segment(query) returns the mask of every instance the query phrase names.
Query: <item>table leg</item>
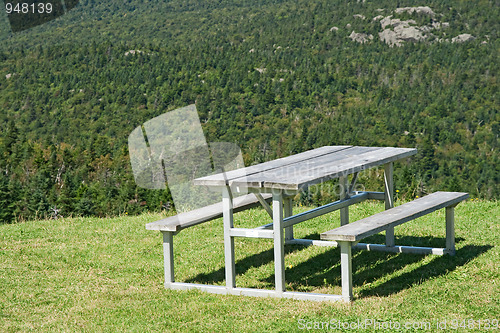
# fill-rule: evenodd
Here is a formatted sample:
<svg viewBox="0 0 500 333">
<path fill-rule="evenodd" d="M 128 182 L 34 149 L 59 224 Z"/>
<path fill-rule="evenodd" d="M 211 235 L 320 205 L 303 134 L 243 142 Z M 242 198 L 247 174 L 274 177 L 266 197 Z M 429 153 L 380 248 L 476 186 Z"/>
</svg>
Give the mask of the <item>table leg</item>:
<svg viewBox="0 0 500 333">
<path fill-rule="evenodd" d="M 285 218 L 291 216 L 293 216 L 293 201 L 291 197 L 289 197 L 284 199 L 284 216 Z M 289 227 L 285 228 L 285 241 L 291 240 L 294 239 L 293 232 L 293 225 Z"/>
<path fill-rule="evenodd" d="M 229 289 L 235 288 L 235 267 L 234 244 L 234 238 L 230 236 L 230 229 L 234 227 L 233 218 L 233 200 L 231 191 L 227 186 L 223 190 L 223 213 L 224 235 L 225 268 L 226 287 Z"/>
<path fill-rule="evenodd" d="M 164 273 L 165 277 L 164 284 L 167 289 L 174 281 L 174 268 L 173 245 L 173 232 L 162 231 L 163 241 L 164 263 Z"/>
<path fill-rule="evenodd" d="M 349 188 L 349 184 L 347 175 L 339 178 L 340 190 L 340 199 L 343 200 L 348 198 L 349 194 L 348 192 Z M 342 226 L 348 224 L 349 224 L 349 211 L 348 205 L 347 207 L 341 208 L 340 211 L 340 225 Z"/>
<path fill-rule="evenodd" d="M 280 191 L 274 191 L 273 194 L 273 220 L 274 242 L 275 275 L 275 287 L 278 294 L 285 292 L 285 275 L 284 252 L 284 239 L 283 216 L 283 193 Z"/>
<path fill-rule="evenodd" d="M 446 207 L 446 250 L 448 250 L 450 255 L 455 255 L 455 242 L 454 221 L 454 206 L 450 206 L 452 207 Z"/>
<path fill-rule="evenodd" d="M 394 197 L 393 174 L 393 162 L 385 164 L 384 169 L 385 201 L 385 208 L 386 210 L 390 209 L 394 207 Z M 395 246 L 394 233 L 394 227 L 386 229 L 386 246 L 391 247 Z"/>
<path fill-rule="evenodd" d="M 351 301 L 353 296 L 352 291 L 353 284 L 352 283 L 352 242 L 339 241 L 340 248 L 341 252 L 341 272 L 342 294 L 342 298 L 346 301 Z"/>
</svg>

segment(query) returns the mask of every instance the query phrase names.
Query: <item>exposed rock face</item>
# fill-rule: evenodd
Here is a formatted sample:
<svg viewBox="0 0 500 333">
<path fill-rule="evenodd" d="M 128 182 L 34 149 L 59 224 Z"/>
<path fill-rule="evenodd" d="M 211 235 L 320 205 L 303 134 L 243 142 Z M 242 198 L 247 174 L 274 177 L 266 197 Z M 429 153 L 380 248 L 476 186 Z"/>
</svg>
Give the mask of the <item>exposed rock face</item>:
<svg viewBox="0 0 500 333">
<path fill-rule="evenodd" d="M 410 14 L 416 13 L 419 14 L 421 13 L 426 14 L 431 16 L 435 16 L 435 14 L 431 8 L 427 6 L 423 6 L 419 7 L 409 7 L 397 8 L 395 11 L 396 14 L 400 14 L 406 12 L 407 12 Z"/>
<path fill-rule="evenodd" d="M 380 33 L 379 34 L 380 39 L 392 47 L 397 45 L 397 47 L 401 46 L 403 42 L 409 41 L 414 42 L 424 40 L 428 37 L 424 35 L 423 36 L 422 32 L 415 27 L 403 27 L 399 26 L 394 29 L 394 31 L 387 29 Z"/>
<path fill-rule="evenodd" d="M 407 27 L 411 24 L 416 24 L 416 21 L 412 20 L 402 21 L 399 19 L 390 19 L 392 18 L 392 14 L 391 16 L 386 17 L 381 20 L 380 23 L 382 27 L 382 29 L 384 29 L 388 26 L 398 27 L 399 26 Z"/>
<path fill-rule="evenodd" d="M 136 53 L 139 54 L 144 52 L 140 50 L 130 50 L 126 52 L 125 51 L 125 56 L 128 56 L 130 54 L 135 55 Z"/>
<path fill-rule="evenodd" d="M 451 25 L 447 22 L 442 22 L 444 23 L 436 22 L 432 22 L 432 27 L 435 29 L 447 28 Z"/>
<path fill-rule="evenodd" d="M 385 30 L 379 34 L 380 39 L 392 47 L 395 46 L 401 46 L 403 42 L 408 41 L 416 42 L 417 41 L 421 41 L 427 39 L 427 36 L 423 34 L 423 30 L 419 27 L 414 26 L 410 26 L 410 24 L 416 24 L 416 21 L 412 20 L 402 21 L 399 19 L 392 19 L 392 15 L 384 18 L 380 22 L 381 26 Z M 393 30 L 385 28 L 390 26 L 393 27 Z"/>
<path fill-rule="evenodd" d="M 402 41 L 399 40 L 395 32 L 389 29 L 385 29 L 384 31 L 379 33 L 379 36 L 381 40 L 392 47 L 394 46 L 398 46 L 398 47 L 402 45 Z"/>
<path fill-rule="evenodd" d="M 386 11 L 393 15 L 377 15 L 372 18 L 371 22 L 379 22 L 383 31 L 378 33 L 380 40 L 391 46 L 401 46 L 406 42 L 417 42 L 429 40 L 436 42 L 450 42 L 445 31 L 438 31 L 444 29 L 449 28 L 450 22 L 440 22 L 439 19 L 442 15 L 435 13 L 429 6 L 421 6 L 419 7 L 408 7 L 398 8 L 393 11 Z M 411 19 L 405 20 L 398 18 L 392 18 L 396 15 L 405 13 L 425 15 L 429 16 L 429 23 L 419 26 L 416 20 Z M 373 35 L 365 33 L 357 33 L 354 30 L 349 36 L 350 39 L 359 43 L 365 43 L 373 39 Z M 470 41 L 476 38 L 469 34 L 462 34 L 452 39 L 451 42 L 456 43 L 461 43 Z M 366 16 L 359 14 L 354 14 L 354 18 L 365 20 Z M 382 13 L 385 9 L 376 9 L 375 13 Z M 347 24 L 346 28 L 350 30 L 352 24 Z M 337 30 L 334 27 L 329 30 Z"/>
<path fill-rule="evenodd" d="M 369 34 L 361 33 L 357 33 L 354 31 L 353 30 L 349 37 L 352 40 L 361 43 L 365 43 L 373 39 L 373 35 Z"/>
<path fill-rule="evenodd" d="M 475 37 L 469 34 L 461 34 L 456 37 L 452 38 L 452 43 L 461 43 L 471 41 L 475 39 Z"/>
<path fill-rule="evenodd" d="M 338 31 L 340 29 L 338 27 L 334 26 L 331 28 L 330 27 L 330 32 L 334 31 Z"/>
</svg>

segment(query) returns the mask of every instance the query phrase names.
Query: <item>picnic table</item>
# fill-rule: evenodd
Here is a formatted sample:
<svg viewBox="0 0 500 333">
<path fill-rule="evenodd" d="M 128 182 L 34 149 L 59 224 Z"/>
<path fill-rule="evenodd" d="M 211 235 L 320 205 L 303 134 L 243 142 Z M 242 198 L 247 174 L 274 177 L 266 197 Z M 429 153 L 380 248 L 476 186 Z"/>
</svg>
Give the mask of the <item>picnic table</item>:
<svg viewBox="0 0 500 333">
<path fill-rule="evenodd" d="M 418 150 L 411 148 L 341 146 L 327 146 L 248 167 L 195 179 L 193 184 L 206 186 L 221 193 L 221 203 L 218 207 L 223 218 L 224 230 L 225 271 L 226 286 L 220 286 L 175 282 L 173 274 L 173 252 L 172 241 L 173 229 L 169 229 L 161 223 L 151 223 L 148 228 L 164 232 L 165 273 L 165 286 L 174 289 L 197 289 L 214 293 L 268 297 L 280 297 L 307 300 L 339 300 L 350 301 L 352 297 L 352 262 L 351 249 L 378 250 L 394 252 L 428 253 L 437 254 L 454 253 L 454 222 L 453 207 L 469 196 L 465 193 L 439 192 L 394 208 L 393 165 L 395 161 L 404 159 L 416 154 Z M 339 246 L 341 250 L 342 295 L 336 295 L 285 291 L 285 275 L 284 244 L 294 244 L 329 246 Z M 235 283 L 235 266 L 234 237 L 274 239 L 275 275 L 275 290 L 268 290 L 237 287 Z M 394 227 L 398 225 L 441 208 L 446 208 L 446 227 L 447 239 L 445 248 L 433 248 L 398 246 L 394 245 Z M 312 186 L 335 178 L 339 178 L 340 200 L 297 214 L 293 214 L 293 198 L 300 192 Z M 232 194 L 240 191 L 252 193 L 257 200 L 272 218 L 272 222 L 256 228 L 234 228 L 234 213 L 242 208 L 236 201 Z M 340 210 L 340 227 L 321 234 L 321 240 L 295 239 L 293 235 L 293 226 L 300 223 L 336 210 Z M 384 167 L 384 192 L 355 191 L 358 172 L 380 166 Z M 384 200 L 386 211 L 349 224 L 349 206 L 369 199 Z M 361 239 L 385 230 L 386 244 L 370 244 L 358 243 Z M 197 217 L 204 214 L 199 211 Z M 267 203 L 272 200 L 272 207 Z"/>
</svg>

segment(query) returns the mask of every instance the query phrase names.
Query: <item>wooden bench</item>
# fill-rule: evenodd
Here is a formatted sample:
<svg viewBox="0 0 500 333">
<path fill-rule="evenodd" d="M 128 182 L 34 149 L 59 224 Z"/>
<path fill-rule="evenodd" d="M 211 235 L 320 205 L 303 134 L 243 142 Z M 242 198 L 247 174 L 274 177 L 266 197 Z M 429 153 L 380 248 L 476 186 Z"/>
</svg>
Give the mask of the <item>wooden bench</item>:
<svg viewBox="0 0 500 333">
<path fill-rule="evenodd" d="M 469 197 L 468 193 L 452 192 L 436 192 L 434 193 L 374 215 L 320 234 L 322 240 L 336 241 L 340 245 L 341 251 L 341 257 L 342 295 L 345 300 L 352 300 L 352 263 L 351 248 L 354 246 L 359 249 L 388 251 L 393 252 L 428 253 L 454 255 L 455 251 L 454 222 L 454 207 L 459 203 Z M 446 247 L 442 249 L 432 248 L 401 246 L 391 246 L 375 244 L 358 244 L 359 241 L 367 237 L 389 229 L 401 224 L 443 208 L 446 208 Z"/>
<path fill-rule="evenodd" d="M 223 211 L 222 202 L 179 214 L 160 220 L 146 224 L 146 229 L 151 230 L 157 230 L 162 232 L 163 236 L 164 263 L 165 271 L 165 286 L 167 287 L 174 282 L 173 240 L 173 236 L 182 230 L 202 223 L 222 217 Z M 262 194 L 261 199 L 254 194 L 248 194 L 233 199 L 233 212 L 239 212 L 254 207 L 259 206 L 261 201 L 263 200 L 269 203 L 272 198 L 272 194 Z"/>
</svg>

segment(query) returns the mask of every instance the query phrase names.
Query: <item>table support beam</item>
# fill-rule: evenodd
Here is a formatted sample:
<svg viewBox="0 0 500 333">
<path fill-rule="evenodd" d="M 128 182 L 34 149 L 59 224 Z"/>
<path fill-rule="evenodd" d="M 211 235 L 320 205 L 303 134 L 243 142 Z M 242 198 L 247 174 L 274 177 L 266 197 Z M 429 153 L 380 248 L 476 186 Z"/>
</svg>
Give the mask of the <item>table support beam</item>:
<svg viewBox="0 0 500 333">
<path fill-rule="evenodd" d="M 333 247 L 337 247 L 338 243 L 335 241 L 325 241 L 321 240 L 305 239 L 293 239 L 291 240 L 286 242 L 286 244 L 294 245 L 313 246 Z"/>
<path fill-rule="evenodd" d="M 383 192 L 377 192 L 367 191 L 365 192 L 355 192 L 356 194 L 361 193 L 367 193 L 368 195 L 367 199 L 370 200 L 374 200 L 385 201 L 385 193 Z"/>
<path fill-rule="evenodd" d="M 231 227 L 230 232 L 231 237 L 236 237 L 255 238 L 274 239 L 274 231 L 272 230 L 258 229 L 236 228 L 232 228 Z"/>
<path fill-rule="evenodd" d="M 233 216 L 233 199 L 231 191 L 229 187 L 225 187 L 222 191 L 223 197 L 222 201 L 223 205 L 223 213 L 224 235 L 225 268 L 226 288 L 231 289 L 235 288 L 235 267 L 234 244 L 234 239 L 235 238 L 231 237 L 230 230 L 234 227 Z"/>
<path fill-rule="evenodd" d="M 265 200 L 260 193 L 254 193 L 256 197 L 262 206 L 272 219 L 273 215 L 272 209 Z"/>
<path fill-rule="evenodd" d="M 384 165 L 384 170 L 385 202 L 385 208 L 386 210 L 390 209 L 394 207 L 394 196 L 393 173 L 393 162 Z M 395 243 L 394 236 L 394 228 L 392 227 L 387 229 L 385 234 L 386 238 L 386 246 L 393 247 Z"/>
<path fill-rule="evenodd" d="M 321 206 L 310 210 L 284 219 L 284 225 L 285 227 L 289 226 L 311 219 L 325 214 L 340 209 L 342 214 L 342 209 L 347 209 L 351 205 L 364 201 L 368 198 L 368 193 L 364 192 L 353 196 L 346 199 L 336 201 L 332 203 Z"/>
<path fill-rule="evenodd" d="M 305 221 L 340 209 L 347 206 L 355 204 L 361 202 L 370 198 L 370 192 L 360 192 L 347 199 L 343 200 L 339 200 L 329 204 L 312 209 L 308 211 L 284 218 L 283 223 L 285 228 Z M 258 227 L 255 229 L 273 229 L 273 223 L 269 223 Z M 383 193 L 379 194 L 377 191 L 376 195 L 383 195 Z"/>
<path fill-rule="evenodd" d="M 176 290 L 191 290 L 195 289 L 206 292 L 217 294 L 241 296 L 260 297 L 266 297 L 285 298 L 297 300 L 314 301 L 342 301 L 343 299 L 342 295 L 325 294 L 302 292 L 284 292 L 278 293 L 273 290 L 269 290 L 249 288 L 234 288 L 230 290 L 222 286 L 175 282 L 171 284 L 171 289 Z"/>
<path fill-rule="evenodd" d="M 340 198 L 340 200 L 345 200 L 349 198 L 349 185 L 348 178 L 347 176 L 343 176 L 339 178 Z M 349 215 L 348 206 L 345 207 L 340 209 L 340 224 L 341 226 L 345 225 L 349 223 Z"/>
<path fill-rule="evenodd" d="M 359 173 L 357 172 L 355 173 L 354 173 L 352 177 L 350 187 L 349 185 L 348 195 L 350 195 L 355 192 L 354 191 L 356 184 Z"/>
<path fill-rule="evenodd" d="M 286 197 L 288 198 L 284 198 L 284 218 L 288 217 L 293 216 L 293 201 L 291 197 Z M 288 241 L 294 239 L 293 232 L 293 226 L 287 226 L 289 227 L 285 227 L 285 241 Z"/>
<path fill-rule="evenodd" d="M 276 292 L 279 294 L 285 292 L 285 275 L 284 252 L 284 237 L 283 214 L 283 194 L 280 190 L 273 193 L 273 220 L 274 242 L 274 249 L 275 271 L 275 284 Z"/>
<path fill-rule="evenodd" d="M 395 245 L 392 247 L 388 247 L 383 244 L 376 244 L 358 243 L 352 247 L 357 250 L 376 251 L 394 253 L 417 254 L 423 255 L 428 254 L 435 255 L 439 255 L 452 254 L 447 249 L 443 248 L 421 247 L 413 246 L 409 246 Z"/>
</svg>

